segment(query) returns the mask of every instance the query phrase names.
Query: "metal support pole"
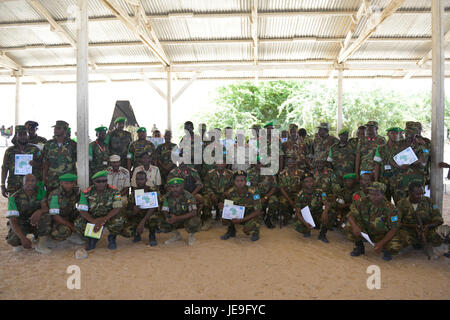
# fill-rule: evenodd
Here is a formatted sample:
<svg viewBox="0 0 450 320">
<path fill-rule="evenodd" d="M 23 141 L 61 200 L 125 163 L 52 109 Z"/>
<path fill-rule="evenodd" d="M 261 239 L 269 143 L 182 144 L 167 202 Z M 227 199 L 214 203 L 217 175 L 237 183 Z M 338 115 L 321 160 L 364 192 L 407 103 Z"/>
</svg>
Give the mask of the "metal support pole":
<svg viewBox="0 0 450 320">
<path fill-rule="evenodd" d="M 338 132 L 342 129 L 343 121 L 343 70 L 340 68 L 338 71 L 338 95 L 337 100 L 338 104 L 337 117 L 337 132 Z"/>
<path fill-rule="evenodd" d="M 440 0 L 432 0 L 431 8 L 432 14 L 432 124 L 431 177 L 431 194 L 432 200 L 442 212 L 443 206 L 443 169 L 438 168 L 438 163 L 443 161 L 444 143 L 444 78 L 445 74 L 444 55 L 444 2 Z"/>
<path fill-rule="evenodd" d="M 89 134 L 88 111 L 88 5 L 88 0 L 78 0 L 79 18 L 77 22 L 77 78 L 77 138 L 78 142 L 77 149 L 77 165 L 78 185 L 83 189 L 88 187 L 89 183 L 89 165 L 88 154 Z"/>
<path fill-rule="evenodd" d="M 20 106 L 20 95 L 21 89 L 22 77 L 20 76 L 16 76 L 16 86 L 15 105 L 15 115 L 14 124 L 17 125 L 19 124 Z"/>
<path fill-rule="evenodd" d="M 171 69 L 169 66 L 167 69 L 167 91 L 166 95 L 167 101 L 167 128 L 168 130 L 172 130 L 172 119 L 171 121 L 172 115 L 172 102 L 171 81 L 172 83 L 171 74 Z"/>
</svg>

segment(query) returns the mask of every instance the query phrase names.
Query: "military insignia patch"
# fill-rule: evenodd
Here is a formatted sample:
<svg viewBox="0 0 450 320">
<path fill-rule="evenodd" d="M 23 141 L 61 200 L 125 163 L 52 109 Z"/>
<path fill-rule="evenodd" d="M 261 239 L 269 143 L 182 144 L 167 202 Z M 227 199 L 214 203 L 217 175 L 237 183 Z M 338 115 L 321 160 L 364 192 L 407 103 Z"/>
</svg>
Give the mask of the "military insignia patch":
<svg viewBox="0 0 450 320">
<path fill-rule="evenodd" d="M 259 194 L 255 194 L 253 197 L 254 201 L 255 200 L 261 199 L 260 198 Z"/>
<path fill-rule="evenodd" d="M 397 216 L 392 216 L 391 218 L 391 222 L 397 222 L 398 220 L 398 216 L 396 215 Z"/>
</svg>

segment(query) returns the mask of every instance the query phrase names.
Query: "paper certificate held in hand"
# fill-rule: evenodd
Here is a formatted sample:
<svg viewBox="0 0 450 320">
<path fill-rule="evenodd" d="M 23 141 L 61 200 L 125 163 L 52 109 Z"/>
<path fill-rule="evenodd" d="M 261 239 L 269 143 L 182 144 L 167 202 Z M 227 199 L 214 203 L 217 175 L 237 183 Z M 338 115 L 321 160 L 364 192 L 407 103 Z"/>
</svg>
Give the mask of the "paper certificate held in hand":
<svg viewBox="0 0 450 320">
<path fill-rule="evenodd" d="M 88 223 L 87 222 L 85 231 L 84 236 L 97 239 L 100 239 L 103 228 L 103 225 L 98 232 L 94 232 L 94 230 L 95 224 Z"/>
<path fill-rule="evenodd" d="M 32 166 L 28 163 L 33 160 L 33 155 L 31 154 L 16 154 L 15 157 L 15 163 L 14 174 L 17 175 L 24 175 L 31 174 L 32 172 Z"/>
<path fill-rule="evenodd" d="M 368 234 L 361 232 L 362 237 L 368 241 L 372 246 L 376 246 L 374 244 L 371 240 Z"/>
<path fill-rule="evenodd" d="M 411 147 L 408 147 L 408 148 L 402 151 L 393 157 L 394 160 L 399 166 L 406 165 L 404 164 L 409 165 L 417 161 L 418 159 Z"/>
<path fill-rule="evenodd" d="M 139 190 L 135 190 L 135 200 L 136 206 L 138 206 L 142 209 L 157 208 L 158 206 L 158 199 L 157 192 L 149 192 L 145 193 L 143 189 L 137 189 Z"/>
<path fill-rule="evenodd" d="M 155 138 L 151 137 L 147 139 L 149 140 L 149 141 L 153 143 L 155 147 L 157 147 L 162 144 L 166 143 L 165 142 L 164 138 Z"/>
<path fill-rule="evenodd" d="M 231 204 L 224 204 L 224 206 L 222 214 L 222 218 L 231 220 L 234 219 L 242 219 L 244 216 L 245 211 L 245 207 L 243 206 L 239 206 Z"/>
<path fill-rule="evenodd" d="M 301 208 L 301 213 L 304 220 L 308 223 L 314 227 L 316 226 L 309 208 L 309 206 L 307 206 L 302 209 Z"/>
</svg>

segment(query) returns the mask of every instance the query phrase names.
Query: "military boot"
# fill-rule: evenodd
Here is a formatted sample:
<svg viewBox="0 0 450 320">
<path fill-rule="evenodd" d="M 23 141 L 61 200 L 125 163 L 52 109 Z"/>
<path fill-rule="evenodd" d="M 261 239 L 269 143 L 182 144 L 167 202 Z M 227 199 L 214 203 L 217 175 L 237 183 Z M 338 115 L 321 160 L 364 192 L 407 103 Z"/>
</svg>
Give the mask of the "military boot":
<svg viewBox="0 0 450 320">
<path fill-rule="evenodd" d="M 35 251 L 42 254 L 47 254 L 51 253 L 51 250 L 49 248 L 49 241 L 48 237 L 42 237 L 37 240 L 37 243 L 35 247 Z"/>
<path fill-rule="evenodd" d="M 181 240 L 181 236 L 179 232 L 176 230 L 174 231 L 172 231 L 172 237 L 165 241 L 166 246 L 167 245 L 173 243 L 177 241 Z"/>
<path fill-rule="evenodd" d="M 195 234 L 193 233 L 189 233 L 188 236 L 188 244 L 189 246 L 193 246 L 194 245 L 196 240 L 195 238 Z"/>
<path fill-rule="evenodd" d="M 116 235 L 110 235 L 112 234 L 108 235 L 108 249 L 113 250 L 115 250 L 117 248 L 116 239 Z"/>
<path fill-rule="evenodd" d="M 236 235 L 236 230 L 234 225 L 232 225 L 228 227 L 227 232 L 223 235 L 221 237 L 222 240 L 227 240 L 231 237 L 235 237 Z"/>
<path fill-rule="evenodd" d="M 320 231 L 318 238 L 320 240 L 325 243 L 329 243 L 329 242 L 326 236 L 327 230 L 326 228 L 322 228 Z"/>
<path fill-rule="evenodd" d="M 349 254 L 352 256 L 360 256 L 361 254 L 365 254 L 365 250 L 364 245 L 362 240 L 358 240 L 360 241 L 355 242 L 355 247 L 351 253 Z"/>
<path fill-rule="evenodd" d="M 141 241 L 142 239 L 140 234 L 136 234 L 133 239 L 133 243 L 136 243 Z"/>
<path fill-rule="evenodd" d="M 303 234 L 304 238 L 309 238 L 311 236 L 311 232 L 309 231 Z"/>
<path fill-rule="evenodd" d="M 155 233 L 155 230 L 150 230 L 149 237 L 149 245 L 152 246 L 156 246 L 157 244 Z"/>
<path fill-rule="evenodd" d="M 96 248 L 96 245 L 98 241 L 98 239 L 90 238 L 88 240 L 88 244 L 86 248 L 86 251 L 88 251 L 92 250 Z"/>
<path fill-rule="evenodd" d="M 251 240 L 251 241 L 255 241 L 259 240 L 259 231 L 255 231 L 252 233 Z"/>
<path fill-rule="evenodd" d="M 388 251 L 384 250 L 383 250 L 383 258 L 385 261 L 389 261 L 392 260 L 392 256 Z"/>
</svg>

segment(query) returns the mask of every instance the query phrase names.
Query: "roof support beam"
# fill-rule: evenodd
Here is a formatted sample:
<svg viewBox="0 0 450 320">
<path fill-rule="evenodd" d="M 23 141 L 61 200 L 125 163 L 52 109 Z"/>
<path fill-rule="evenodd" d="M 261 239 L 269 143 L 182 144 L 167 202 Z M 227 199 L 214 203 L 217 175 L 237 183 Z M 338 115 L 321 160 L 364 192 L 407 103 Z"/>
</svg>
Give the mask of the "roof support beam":
<svg viewBox="0 0 450 320">
<path fill-rule="evenodd" d="M 376 31 L 377 27 L 400 8 L 406 0 L 391 0 L 387 6 L 384 9 L 379 16 L 371 15 L 377 20 L 373 21 L 368 21 L 366 28 L 359 36 L 357 40 L 349 46 L 349 47 L 339 54 L 338 63 L 342 63 L 344 62 L 367 41 L 368 38 Z"/>
<path fill-rule="evenodd" d="M 258 13 L 257 9 L 258 5 L 258 0 L 252 0 L 251 11 L 250 21 L 251 25 L 251 34 L 253 42 L 252 47 L 254 65 L 258 65 L 258 48 L 259 44 L 258 37 Z"/>
<path fill-rule="evenodd" d="M 21 71 L 22 69 L 21 65 L 9 57 L 8 57 L 4 51 L 0 51 L 0 67 L 2 67 L 8 69 L 12 71 Z"/>
<path fill-rule="evenodd" d="M 169 66 L 171 63 L 169 59 L 160 44 L 154 32 L 150 21 L 147 17 L 140 1 L 138 1 L 138 5 L 134 5 L 132 6 L 135 12 L 133 17 L 129 16 L 127 12 L 114 0 L 101 0 L 101 2 L 113 12 L 125 25 L 132 32 L 145 44 L 164 66 Z"/>
<path fill-rule="evenodd" d="M 160 95 L 163 100 L 166 100 L 167 98 L 166 94 L 153 82 L 143 73 L 142 74 L 142 78 L 145 83 L 146 83 L 151 87 Z"/>
<path fill-rule="evenodd" d="M 175 103 L 176 101 L 185 91 L 200 75 L 202 73 L 198 72 L 189 80 L 185 83 L 183 87 L 179 89 L 177 93 L 173 96 L 172 103 Z"/>
</svg>

